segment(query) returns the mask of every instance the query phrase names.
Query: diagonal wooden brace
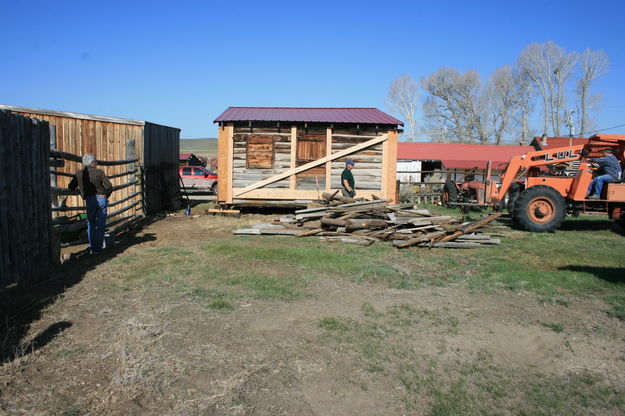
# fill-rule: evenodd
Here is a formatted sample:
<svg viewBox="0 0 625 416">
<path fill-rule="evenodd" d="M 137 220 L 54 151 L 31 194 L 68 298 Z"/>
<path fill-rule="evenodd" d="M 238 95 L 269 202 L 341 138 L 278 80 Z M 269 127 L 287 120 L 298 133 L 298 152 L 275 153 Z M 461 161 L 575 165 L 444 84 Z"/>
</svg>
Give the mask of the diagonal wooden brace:
<svg viewBox="0 0 625 416">
<path fill-rule="evenodd" d="M 384 134 L 375 138 L 357 145 L 343 150 L 328 156 L 326 156 L 317 160 L 298 167 L 286 171 L 248 186 L 239 191 L 235 196 L 236 197 L 240 196 L 246 193 L 272 183 L 322 164 L 335 160 L 347 155 L 377 144 L 386 141 L 388 138 L 388 134 Z"/>
</svg>

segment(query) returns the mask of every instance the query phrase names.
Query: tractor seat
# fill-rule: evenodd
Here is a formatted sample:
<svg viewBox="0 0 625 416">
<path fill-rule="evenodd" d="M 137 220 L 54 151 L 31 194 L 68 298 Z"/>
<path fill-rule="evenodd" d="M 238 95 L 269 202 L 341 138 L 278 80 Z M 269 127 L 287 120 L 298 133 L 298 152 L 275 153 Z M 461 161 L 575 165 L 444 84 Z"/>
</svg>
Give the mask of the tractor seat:
<svg viewBox="0 0 625 416">
<path fill-rule="evenodd" d="M 621 173 L 621 178 L 619 179 L 611 179 L 604 182 L 606 183 L 613 183 L 611 184 L 625 183 L 625 174 L 623 173 Z"/>
</svg>

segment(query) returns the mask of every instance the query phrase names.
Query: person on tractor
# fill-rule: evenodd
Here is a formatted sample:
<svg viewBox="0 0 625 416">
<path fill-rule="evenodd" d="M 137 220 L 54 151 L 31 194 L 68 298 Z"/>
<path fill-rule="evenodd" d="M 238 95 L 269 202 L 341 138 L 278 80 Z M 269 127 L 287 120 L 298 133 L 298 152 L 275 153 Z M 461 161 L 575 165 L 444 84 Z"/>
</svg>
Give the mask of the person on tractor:
<svg viewBox="0 0 625 416">
<path fill-rule="evenodd" d="M 599 158 L 593 158 L 589 159 L 589 163 L 595 163 L 599 165 L 599 169 L 603 169 L 603 174 L 596 176 L 591 182 L 588 189 L 586 199 L 600 199 L 604 182 L 612 180 L 617 181 L 621 179 L 621 167 L 619 161 L 613 154 L 612 149 L 604 149 L 603 152 L 604 156 Z"/>
</svg>

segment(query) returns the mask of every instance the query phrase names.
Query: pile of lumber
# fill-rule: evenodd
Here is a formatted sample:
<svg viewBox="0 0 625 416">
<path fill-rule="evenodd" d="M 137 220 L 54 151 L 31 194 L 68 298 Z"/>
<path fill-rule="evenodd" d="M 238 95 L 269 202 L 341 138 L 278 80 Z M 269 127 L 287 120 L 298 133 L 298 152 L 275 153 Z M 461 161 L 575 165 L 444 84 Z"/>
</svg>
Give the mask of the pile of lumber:
<svg viewBox="0 0 625 416">
<path fill-rule="evenodd" d="M 274 222 L 254 225 L 253 228 L 233 230 L 234 235 L 282 235 L 299 237 L 317 236 L 322 240 L 367 245 L 377 242 L 388 242 L 399 248 L 414 246 L 427 247 L 472 248 L 499 244 L 500 240 L 478 230 L 502 214 L 495 213 L 469 223 L 461 223 L 452 216 L 436 216 L 423 209 L 413 209 L 411 204 L 389 205 L 389 201 L 376 199 L 370 200 L 357 200 L 324 193 L 324 202 L 307 209 L 296 211 L 294 216 L 285 216 Z"/>
</svg>

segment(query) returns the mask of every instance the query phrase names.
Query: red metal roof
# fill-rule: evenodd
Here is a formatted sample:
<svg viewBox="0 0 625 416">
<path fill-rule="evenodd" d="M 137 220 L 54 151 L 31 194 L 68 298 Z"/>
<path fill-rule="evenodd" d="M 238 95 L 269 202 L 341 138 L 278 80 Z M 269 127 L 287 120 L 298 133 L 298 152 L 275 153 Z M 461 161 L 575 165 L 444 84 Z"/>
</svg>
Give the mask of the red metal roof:
<svg viewBox="0 0 625 416">
<path fill-rule="evenodd" d="M 179 156 L 179 160 L 186 160 L 190 158 L 193 154 L 194 153 L 180 153 Z"/>
<path fill-rule="evenodd" d="M 277 107 L 229 107 L 219 116 L 213 122 L 240 121 L 279 121 L 304 122 L 347 123 L 378 124 L 385 124 L 404 125 L 403 122 L 375 108 L 299 108 Z"/>
<path fill-rule="evenodd" d="M 486 169 L 488 160 L 492 162 L 492 168 L 498 170 L 505 169 L 511 157 L 529 152 L 534 150 L 532 146 L 491 145 L 452 144 L 438 143 L 405 143 L 399 142 L 397 160 L 432 160 L 441 161 L 444 166 L 449 169 L 470 169 L 474 167 L 481 169 Z"/>
<path fill-rule="evenodd" d="M 570 144 L 574 145 L 587 144 L 589 140 L 588 138 L 580 138 L 558 137 L 546 137 L 547 144 L 542 146 L 542 137 L 534 137 L 531 143 L 532 145 L 536 142 L 541 145 L 542 150 L 547 150 L 555 148 L 564 147 L 571 145 Z"/>
</svg>

